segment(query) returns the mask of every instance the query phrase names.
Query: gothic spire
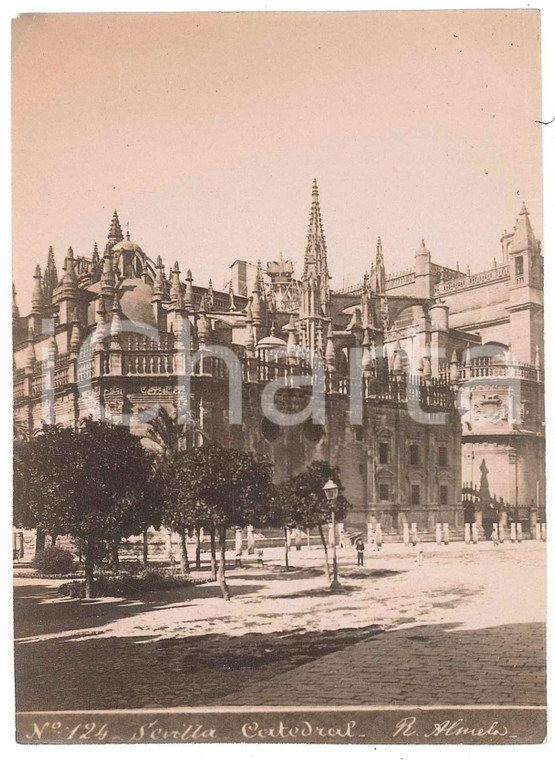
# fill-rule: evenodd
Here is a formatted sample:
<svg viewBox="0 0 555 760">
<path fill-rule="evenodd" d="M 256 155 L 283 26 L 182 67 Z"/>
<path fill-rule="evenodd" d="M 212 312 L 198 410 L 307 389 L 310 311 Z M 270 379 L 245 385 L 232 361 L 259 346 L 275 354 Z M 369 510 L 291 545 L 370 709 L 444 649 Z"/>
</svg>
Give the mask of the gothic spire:
<svg viewBox="0 0 555 760">
<path fill-rule="evenodd" d="M 41 270 L 38 264 L 35 269 L 34 279 L 35 281 L 31 302 L 33 311 L 38 312 L 42 310 L 43 304 L 42 281 L 42 277 Z"/>
<path fill-rule="evenodd" d="M 180 306 L 182 291 L 181 293 L 180 272 L 179 265 L 177 261 L 175 261 L 174 266 L 170 273 L 170 300 L 178 306 Z"/>
<path fill-rule="evenodd" d="M 115 244 L 123 240 L 123 236 L 121 227 L 117 212 L 115 209 L 114 212 L 111 223 L 108 235 L 108 242 L 114 244 Z"/>
<path fill-rule="evenodd" d="M 250 299 L 246 308 L 246 316 L 245 323 L 246 327 L 245 342 L 245 347 L 248 353 L 252 353 L 255 345 L 255 337 L 253 327 L 253 316 Z"/>
<path fill-rule="evenodd" d="M 97 342 L 103 340 L 106 336 L 106 312 L 103 295 L 101 293 L 97 300 L 95 309 L 96 325 L 95 337 Z"/>
<path fill-rule="evenodd" d="M 71 246 L 68 249 L 64 265 L 64 275 L 61 282 L 64 288 L 77 289 L 77 278 L 75 274 L 74 265 L 75 263 L 73 250 Z"/>
<path fill-rule="evenodd" d="M 254 324 L 258 325 L 262 325 L 262 304 L 260 294 L 260 285 L 258 275 L 255 280 L 253 289 L 252 293 L 251 302 L 249 305 L 251 312 Z"/>
<path fill-rule="evenodd" d="M 53 247 L 49 246 L 47 262 L 44 272 L 42 287 L 45 300 L 49 301 L 55 288 L 58 286 L 58 276 L 54 256 Z"/>
<path fill-rule="evenodd" d="M 117 293 L 115 293 L 113 299 L 112 310 L 112 318 L 110 334 L 110 342 L 115 345 L 119 345 L 120 339 L 120 335 L 122 331 L 122 326 L 121 321 L 122 313 L 119 300 Z"/>
<path fill-rule="evenodd" d="M 536 250 L 538 246 L 529 218 L 529 213 L 524 202 L 523 202 L 521 210 L 516 220 L 515 229 L 512 245 L 511 252 L 515 252 L 529 249 Z"/>
<path fill-rule="evenodd" d="M 329 278 L 327 263 L 327 252 L 319 202 L 319 192 L 316 179 L 314 179 L 312 190 L 312 201 L 309 224 L 307 243 L 305 251 L 304 270 L 303 277 L 307 277 L 311 274 L 325 278 L 326 285 Z"/>
<path fill-rule="evenodd" d="M 192 309 L 194 306 L 193 281 L 192 273 L 189 268 L 186 275 L 185 300 L 185 305 L 188 309 Z"/>
<path fill-rule="evenodd" d="M 375 272 L 374 289 L 377 294 L 385 295 L 386 285 L 386 280 L 384 258 L 381 237 L 378 237 L 377 244 L 376 255 Z"/>
<path fill-rule="evenodd" d="M 19 309 L 16 302 L 16 295 L 17 295 L 14 282 L 12 284 L 12 319 L 14 322 L 20 319 L 20 314 Z"/>
<path fill-rule="evenodd" d="M 159 301 L 165 300 L 166 290 L 164 266 L 160 255 L 159 257 L 158 255 L 156 265 L 156 273 L 153 291 L 153 299 Z"/>
<path fill-rule="evenodd" d="M 108 249 L 103 258 L 103 266 L 101 278 L 102 290 L 111 291 L 115 288 L 115 276 L 113 266 L 112 254 Z"/>
</svg>

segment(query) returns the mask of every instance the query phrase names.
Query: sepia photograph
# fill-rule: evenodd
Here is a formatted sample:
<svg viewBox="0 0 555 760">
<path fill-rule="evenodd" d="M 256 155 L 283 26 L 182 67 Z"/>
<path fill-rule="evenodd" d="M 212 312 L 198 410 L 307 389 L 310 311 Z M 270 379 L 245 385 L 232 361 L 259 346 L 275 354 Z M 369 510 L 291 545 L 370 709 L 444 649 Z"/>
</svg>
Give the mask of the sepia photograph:
<svg viewBox="0 0 555 760">
<path fill-rule="evenodd" d="M 480 745 L 542 744 L 546 737 L 546 464 L 542 154 L 543 121 L 540 10 L 530 9 L 326 12 L 22 13 L 12 20 L 12 163 L 13 559 L 16 734 L 20 744 L 243 744 Z"/>
</svg>

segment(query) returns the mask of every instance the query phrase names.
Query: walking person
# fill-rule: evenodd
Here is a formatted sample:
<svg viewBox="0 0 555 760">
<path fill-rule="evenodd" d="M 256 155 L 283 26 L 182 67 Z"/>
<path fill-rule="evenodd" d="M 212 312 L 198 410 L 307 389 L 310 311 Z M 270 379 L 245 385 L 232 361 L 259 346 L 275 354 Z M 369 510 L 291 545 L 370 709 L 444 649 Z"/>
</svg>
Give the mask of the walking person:
<svg viewBox="0 0 555 760">
<path fill-rule="evenodd" d="M 365 546 L 361 536 L 359 536 L 356 541 L 357 561 L 357 566 L 364 566 L 364 552 Z"/>
</svg>

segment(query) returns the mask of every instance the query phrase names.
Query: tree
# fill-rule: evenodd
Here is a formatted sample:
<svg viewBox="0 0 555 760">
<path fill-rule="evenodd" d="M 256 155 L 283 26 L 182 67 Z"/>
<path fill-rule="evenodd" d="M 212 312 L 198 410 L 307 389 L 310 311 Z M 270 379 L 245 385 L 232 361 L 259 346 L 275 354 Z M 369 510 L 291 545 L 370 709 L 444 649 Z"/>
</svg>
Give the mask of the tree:
<svg viewBox="0 0 555 760">
<path fill-rule="evenodd" d="M 148 456 L 137 437 L 126 428 L 87 418 L 79 429 L 44 426 L 42 433 L 29 442 L 28 455 L 26 459 L 29 483 L 28 506 L 38 523 L 51 533 L 67 533 L 86 542 L 85 572 L 86 594 L 88 598 L 94 595 L 94 570 L 102 542 L 114 543 L 138 531 L 138 515 L 149 506 L 145 498 L 150 466 Z"/>
<path fill-rule="evenodd" d="M 163 487 L 163 483 L 167 480 L 167 472 L 175 458 L 182 449 L 185 443 L 188 426 L 185 422 L 178 418 L 177 410 L 170 412 L 164 407 L 160 407 L 156 417 L 148 422 L 148 426 L 145 438 L 152 446 L 156 455 L 155 471 L 153 477 L 158 486 Z M 167 526 L 179 533 L 181 540 L 181 554 L 182 572 L 187 573 L 189 569 L 186 540 L 187 536 L 179 521 L 172 523 L 165 521 Z M 143 529 L 143 560 L 147 565 L 148 557 L 148 524 Z"/>
<path fill-rule="evenodd" d="M 68 457 L 74 436 L 74 430 L 59 425 L 45 426 L 32 436 L 14 441 L 14 525 L 28 529 L 35 528 L 37 533 L 36 552 L 43 551 L 46 531 L 55 536 L 67 532 L 64 527 L 64 506 L 71 480 L 71 474 L 67 471 Z M 46 484 L 43 478 L 50 474 L 50 481 Z"/>
<path fill-rule="evenodd" d="M 344 489 L 341 482 L 339 467 L 330 466 L 330 463 L 322 460 L 316 460 L 306 467 L 304 471 L 279 486 L 281 508 L 284 516 L 284 524 L 288 527 L 302 527 L 307 528 L 314 527 L 318 529 L 324 547 L 326 580 L 331 584 L 328 555 L 328 548 L 323 529 L 331 520 L 332 506 L 337 518 L 341 519 L 350 505 L 342 493 Z M 323 488 L 326 482 L 330 477 L 337 485 L 340 492 L 335 504 L 331 504 L 325 495 Z"/>
<path fill-rule="evenodd" d="M 218 578 L 223 598 L 229 601 L 230 595 L 226 580 L 225 567 L 226 533 L 233 526 L 243 527 L 253 523 L 261 524 L 267 520 L 270 506 L 273 502 L 274 491 L 272 481 L 273 465 L 266 456 L 225 448 L 212 444 L 207 444 L 198 448 L 178 454 L 173 461 L 164 493 L 164 522 L 178 524 L 184 527 L 201 525 L 210 530 L 213 536 L 218 531 L 220 552 L 218 567 Z"/>
</svg>

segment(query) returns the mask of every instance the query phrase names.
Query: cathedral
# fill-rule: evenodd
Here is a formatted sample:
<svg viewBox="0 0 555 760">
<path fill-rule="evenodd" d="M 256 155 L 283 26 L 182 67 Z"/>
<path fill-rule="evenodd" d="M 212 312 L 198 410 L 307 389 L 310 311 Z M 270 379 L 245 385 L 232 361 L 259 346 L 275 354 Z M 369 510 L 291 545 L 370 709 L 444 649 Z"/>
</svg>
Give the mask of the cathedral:
<svg viewBox="0 0 555 760">
<path fill-rule="evenodd" d="M 331 289 L 318 186 L 314 180 L 303 268 L 296 276 L 291 261 L 233 262 L 229 281 L 223 291 L 195 283 L 191 269 L 182 272 L 177 261 L 167 270 L 160 256 L 149 256 L 123 232 L 115 211 L 102 254 L 95 243 L 91 257 L 67 252 L 60 280 L 51 247 L 44 270 L 36 266 L 30 315 L 21 316 L 13 292 L 14 413 L 19 429 L 34 431 L 44 422 L 75 425 L 87 415 L 126 424 L 139 436 L 145 436 L 145 413 L 163 406 L 170 410 L 182 408 L 183 373 L 188 377 L 187 412 L 190 423 L 186 445 L 202 445 L 203 439 L 270 455 L 278 483 L 319 458 L 338 464 L 351 508 L 345 523 L 354 530 L 378 521 L 386 533 L 399 533 L 407 523 L 432 534 L 439 522 L 460 531 L 466 519 L 478 524 L 517 517 L 530 532 L 545 508 L 543 380 L 543 257 L 524 204 L 511 231 L 502 233 L 500 254 L 489 270 L 474 274 L 435 263 L 423 239 L 414 256 L 414 267 L 392 275 L 386 272 L 386 255 L 379 237 L 371 265 L 358 285 L 338 290 Z M 284 425 L 264 414 L 263 396 L 270 383 L 280 386 L 274 397 L 281 412 L 302 421 Z M 322 368 L 323 415 L 303 415 L 313 398 L 316 365 Z M 240 383 L 241 419 L 230 414 L 231 387 Z M 193 362 L 181 362 L 186 337 L 194 354 Z M 217 347 L 226 347 L 236 361 L 225 361 Z"/>
</svg>

